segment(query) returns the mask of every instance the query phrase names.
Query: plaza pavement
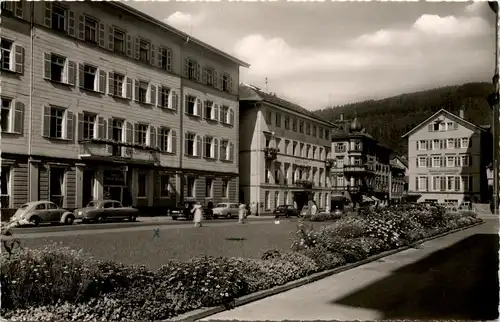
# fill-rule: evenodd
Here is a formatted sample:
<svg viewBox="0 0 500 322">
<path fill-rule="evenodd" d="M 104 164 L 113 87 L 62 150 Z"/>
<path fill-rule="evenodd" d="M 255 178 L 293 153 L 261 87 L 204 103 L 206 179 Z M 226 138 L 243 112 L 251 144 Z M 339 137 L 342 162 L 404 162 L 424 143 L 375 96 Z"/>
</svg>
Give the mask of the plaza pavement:
<svg viewBox="0 0 500 322">
<path fill-rule="evenodd" d="M 338 320 L 419 319 L 497 320 L 498 316 L 498 218 L 485 218 L 484 224 L 423 243 L 419 246 L 340 273 L 313 283 L 202 319 L 202 321 L 215 320 L 269 320 L 273 321 L 290 320 Z"/>
</svg>

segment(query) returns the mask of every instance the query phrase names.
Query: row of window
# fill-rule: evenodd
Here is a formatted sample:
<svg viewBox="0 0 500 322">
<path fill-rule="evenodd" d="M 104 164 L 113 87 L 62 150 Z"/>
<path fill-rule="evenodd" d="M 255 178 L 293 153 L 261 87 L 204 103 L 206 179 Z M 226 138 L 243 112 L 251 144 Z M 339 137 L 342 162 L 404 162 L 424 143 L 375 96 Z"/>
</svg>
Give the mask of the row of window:
<svg viewBox="0 0 500 322">
<path fill-rule="evenodd" d="M 281 199 L 281 195 L 280 191 L 275 191 L 272 195 L 272 191 L 265 191 L 264 206 L 265 211 L 269 211 L 273 210 L 277 208 L 281 205 L 289 205 L 298 206 L 294 203 L 293 196 L 293 192 L 283 191 L 283 199 Z M 328 193 L 324 193 L 316 192 L 317 197 L 315 200 L 319 208 L 324 208 L 327 206 L 329 206 Z"/>
<path fill-rule="evenodd" d="M 417 176 L 415 179 L 415 187 L 416 191 L 430 191 L 469 192 L 473 191 L 473 176 Z"/>
<path fill-rule="evenodd" d="M 345 179 L 344 175 L 340 174 L 335 174 L 333 175 L 332 176 L 332 185 L 335 187 L 345 187 L 348 185 L 354 186 L 357 185 L 362 185 L 363 183 L 361 179 L 359 178 L 351 177 L 350 181 Z M 385 185 L 389 183 L 389 178 L 386 176 L 377 176 L 373 179 L 373 183 L 376 185 Z"/>
<path fill-rule="evenodd" d="M 294 165 L 286 164 L 285 163 L 284 172 L 281 165 L 274 164 L 274 176 L 271 175 L 272 171 L 270 170 L 268 165 L 266 163 L 265 170 L 265 183 L 282 184 L 288 185 L 288 179 L 291 172 L 291 180 L 290 184 L 294 184 L 296 180 L 309 180 L 312 178 L 313 183 L 321 188 L 324 183 L 326 187 L 328 183 L 328 179 L 324 168 L 317 169 L 311 169 L 307 171 L 300 167 L 296 167 L 295 171 L 292 171 Z"/>
<path fill-rule="evenodd" d="M 421 151 L 425 150 L 460 149 L 472 148 L 472 140 L 466 137 L 464 138 L 454 138 L 442 139 L 426 140 L 422 140 L 416 141 L 416 149 Z"/>
<path fill-rule="evenodd" d="M 208 159 L 217 159 L 223 161 L 227 161 L 232 162 L 234 159 L 234 143 L 226 139 L 221 139 L 215 138 L 211 136 L 202 136 L 198 134 L 190 132 L 186 132 L 184 137 L 185 141 L 184 148 L 184 155 L 196 157 L 200 158 L 202 157 Z"/>
<path fill-rule="evenodd" d="M 222 198 L 229 198 L 229 179 L 223 179 L 220 187 L 214 183 L 217 182 L 212 178 L 205 178 L 205 198 L 214 198 L 214 189 L 221 189 Z M 202 183 L 194 177 L 187 177 L 186 179 L 187 197 L 192 198 L 197 198 L 202 196 L 196 196 L 196 185 Z"/>
<path fill-rule="evenodd" d="M 185 114 L 206 119 L 206 120 L 234 126 L 235 118 L 234 114 L 234 110 L 228 106 L 224 105 L 220 105 L 212 100 L 207 100 L 203 101 L 199 98 L 193 95 L 185 95 Z"/>
<path fill-rule="evenodd" d="M 296 141 L 284 140 L 284 149 L 280 149 L 282 139 L 278 138 L 275 138 L 276 145 L 280 151 L 283 151 L 283 154 L 293 156 L 322 161 L 329 157 L 329 149 L 322 147 L 317 147 L 310 144 L 301 143 Z M 271 146 L 271 137 L 266 135 L 266 139 L 265 144 L 266 148 Z"/>
<path fill-rule="evenodd" d="M 458 129 L 458 124 L 459 123 L 450 121 L 446 122 L 444 121 L 438 120 L 428 125 L 428 131 L 431 132 L 440 132 L 456 130 Z"/>
<path fill-rule="evenodd" d="M 284 128 L 285 130 L 289 130 L 303 134 L 310 135 L 322 139 L 329 140 L 330 136 L 330 131 L 327 129 L 296 118 L 291 116 L 285 115 L 282 122 L 282 115 L 278 112 L 274 112 L 275 117 L 274 126 L 278 128 Z M 269 126 L 273 126 L 272 120 L 273 111 L 268 110 L 266 114 L 266 122 Z"/>
<path fill-rule="evenodd" d="M 432 157 L 424 156 L 419 156 L 416 160 L 416 168 L 434 168 L 457 167 L 472 167 L 472 161 L 473 159 L 471 155 L 467 154 L 468 155 L 459 155 L 437 156 L 430 156 Z"/>
</svg>

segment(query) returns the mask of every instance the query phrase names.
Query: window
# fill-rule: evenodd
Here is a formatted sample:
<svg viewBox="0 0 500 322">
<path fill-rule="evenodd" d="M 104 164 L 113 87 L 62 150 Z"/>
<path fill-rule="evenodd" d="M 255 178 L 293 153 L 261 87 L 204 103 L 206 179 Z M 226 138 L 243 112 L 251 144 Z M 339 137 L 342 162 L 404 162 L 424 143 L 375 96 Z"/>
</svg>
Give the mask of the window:
<svg viewBox="0 0 500 322">
<path fill-rule="evenodd" d="M 190 79 L 195 80 L 198 78 L 197 73 L 197 65 L 196 61 L 188 59 L 187 60 L 187 67 L 186 65 L 187 70 L 187 74 L 186 76 Z"/>
<path fill-rule="evenodd" d="M 266 113 L 265 120 L 268 125 L 271 125 L 272 121 L 272 113 L 271 111 L 267 111 Z"/>
<path fill-rule="evenodd" d="M 297 130 L 297 123 L 296 119 L 293 119 L 292 122 L 292 130 L 296 132 Z"/>
<path fill-rule="evenodd" d="M 204 102 L 205 108 L 205 118 L 213 120 L 215 119 L 216 111 L 214 104 L 214 102 L 208 100 Z"/>
<path fill-rule="evenodd" d="M 212 87 L 215 83 L 214 80 L 214 69 L 210 67 L 206 67 L 206 84 L 208 85 L 212 85 Z"/>
<path fill-rule="evenodd" d="M 276 116 L 275 121 L 276 122 L 275 125 L 277 127 L 281 127 L 281 115 L 278 113 L 276 113 L 275 116 Z"/>
<path fill-rule="evenodd" d="M 125 53 L 125 32 L 122 31 L 114 27 L 113 32 L 113 51 L 121 54 Z"/>
<path fill-rule="evenodd" d="M 116 142 L 122 142 L 123 138 L 123 131 L 124 121 L 119 119 L 113 119 L 112 122 L 112 139 Z M 115 156 L 121 156 L 121 147 L 119 146 L 113 146 L 112 155 Z"/>
<path fill-rule="evenodd" d="M 147 175 L 148 174 L 139 172 L 138 175 L 138 192 L 137 197 L 140 198 L 145 198 L 147 195 Z"/>
<path fill-rule="evenodd" d="M 147 144 L 148 132 L 148 128 L 149 126 L 145 124 L 136 124 L 135 135 L 135 143 L 138 144 L 144 145 Z"/>
<path fill-rule="evenodd" d="M 2 166 L 1 169 L 0 196 L 1 204 L 1 208 L 10 208 L 10 193 L 11 187 L 10 189 L 11 177 L 11 169 L 10 167 Z"/>
<path fill-rule="evenodd" d="M 166 87 L 162 86 L 159 89 L 159 106 L 165 108 L 169 108 L 169 101 L 170 89 Z"/>
<path fill-rule="evenodd" d="M 453 191 L 454 177 L 450 176 L 448 176 L 447 179 L 447 190 L 449 191 Z"/>
<path fill-rule="evenodd" d="M 62 206 L 63 199 L 64 195 L 64 179 L 65 171 L 63 168 L 51 167 L 49 171 L 49 189 L 50 201 L 51 201 L 60 206 Z"/>
<path fill-rule="evenodd" d="M 52 6 L 51 23 L 52 29 L 65 32 L 67 29 L 67 16 L 68 12 L 66 8 L 56 3 L 53 3 Z"/>
<path fill-rule="evenodd" d="M 81 79 L 79 84 L 83 85 L 83 89 L 94 91 L 98 91 L 99 87 L 98 86 L 98 82 L 99 78 L 98 71 L 96 67 L 90 65 L 84 64 L 83 67 L 83 84 Z"/>
<path fill-rule="evenodd" d="M 215 142 L 213 138 L 211 137 L 205 137 L 205 157 L 208 158 L 214 158 L 215 156 Z"/>
<path fill-rule="evenodd" d="M 274 183 L 276 184 L 280 184 L 280 172 L 279 165 L 275 165 L 274 176 Z"/>
<path fill-rule="evenodd" d="M 187 133 L 186 136 L 186 154 L 191 156 L 195 156 L 196 139 L 196 135 L 192 133 Z"/>
<path fill-rule="evenodd" d="M 453 139 L 448 139 L 447 141 L 447 145 L 448 149 L 454 149 L 455 147 L 455 140 Z"/>
<path fill-rule="evenodd" d="M 455 177 L 455 181 L 454 190 L 456 191 L 460 191 L 460 177 L 458 176 Z"/>
<path fill-rule="evenodd" d="M 417 177 L 418 181 L 417 187 L 418 186 L 417 190 L 421 191 L 425 191 L 428 190 L 428 178 L 426 177 Z"/>
<path fill-rule="evenodd" d="M 290 125 L 289 122 L 290 124 L 289 116 L 285 116 L 284 119 L 284 127 L 287 131 L 288 130 L 290 129 Z"/>
<path fill-rule="evenodd" d="M 187 113 L 187 114 L 194 115 L 196 115 L 197 114 L 195 109 L 196 103 L 196 97 L 189 95 L 186 98 L 187 107 L 186 105 Z"/>
<path fill-rule="evenodd" d="M 98 28 L 98 24 L 97 20 L 94 19 L 87 16 L 85 18 L 84 24 L 85 22 L 85 29 L 84 27 L 85 33 L 85 41 L 91 42 L 97 44 L 98 40 L 97 33 Z"/>
<path fill-rule="evenodd" d="M 304 123 L 305 122 L 301 121 L 299 123 L 299 133 L 303 134 L 304 132 Z"/>
<path fill-rule="evenodd" d="M 296 156 L 297 148 L 297 144 L 298 146 L 297 142 L 293 142 L 292 147 L 292 155 L 295 156 Z"/>
<path fill-rule="evenodd" d="M 12 128 L 11 126 L 12 122 L 11 107 L 12 102 L 10 99 L 2 98 L 1 101 L 1 120 L 0 118 L 1 124 L 1 131 L 4 132 L 11 132 Z"/>
<path fill-rule="evenodd" d="M 160 197 L 169 197 L 170 185 L 170 178 L 168 175 L 162 174 L 160 177 Z"/>
<path fill-rule="evenodd" d="M 301 157 L 305 157 L 305 145 L 302 143 L 300 143 L 300 155 Z"/>
<path fill-rule="evenodd" d="M 61 83 L 65 83 L 73 85 L 75 77 L 75 66 L 74 62 L 70 62 L 65 57 L 55 54 L 45 53 L 45 58 L 44 65 L 45 71 L 44 78 L 48 79 L 55 82 Z"/>
<path fill-rule="evenodd" d="M 1 41 L 1 68 L 4 70 L 11 70 L 12 66 L 11 61 L 12 61 L 11 57 L 13 48 L 13 42 L 2 38 Z"/>
<path fill-rule="evenodd" d="M 306 125 L 306 135 L 310 135 L 311 133 L 311 126 L 308 122 Z"/>
<path fill-rule="evenodd" d="M 194 197 L 195 187 L 195 178 L 193 177 L 188 177 L 187 180 L 187 197 L 191 197 L 190 198 Z"/>
<path fill-rule="evenodd" d="M 470 190 L 469 183 L 469 181 L 468 176 L 463 176 L 461 177 L 462 187 L 462 191 L 464 191 L 465 192 Z"/>
<path fill-rule="evenodd" d="M 160 47 L 160 67 L 168 71 L 171 71 L 172 67 L 172 53 L 170 49 L 166 48 Z"/>
<path fill-rule="evenodd" d="M 230 124 L 230 110 L 228 106 L 221 106 L 222 116 L 220 120 L 221 122 L 226 124 Z"/>
<path fill-rule="evenodd" d="M 469 138 L 462 138 L 461 141 L 461 148 L 468 148 L 469 146 Z"/>
<path fill-rule="evenodd" d="M 14 42 L 4 38 L 1 38 L 1 55 L 0 59 L 1 59 L 0 63 L 1 69 L 17 73 L 23 73 L 24 59 L 24 48 L 20 46 L 13 43 Z M 20 3 L 19 1 L 14 3 Z"/>
<path fill-rule="evenodd" d="M 323 128 L 319 128 L 319 138 L 322 139 L 323 139 L 324 135 L 324 129 Z"/>
<path fill-rule="evenodd" d="M 265 191 L 265 195 L 264 206 L 265 210 L 270 210 L 270 193 L 269 191 Z"/>
<path fill-rule="evenodd" d="M 447 122 L 447 131 L 453 130 L 453 122 Z"/>
<path fill-rule="evenodd" d="M 125 76 L 120 74 L 114 73 L 111 82 L 113 83 L 112 94 L 113 96 L 122 97 L 126 97 L 124 89 L 124 84 Z"/>
<path fill-rule="evenodd" d="M 433 141 L 432 149 L 434 150 L 438 150 L 440 147 L 440 140 L 436 139 L 434 140 Z"/>
<path fill-rule="evenodd" d="M 288 191 L 285 191 L 284 194 L 284 204 L 288 204 L 289 203 L 288 196 Z"/>
<path fill-rule="evenodd" d="M 148 92 L 149 84 L 145 82 L 139 81 L 137 85 L 136 84 L 137 95 L 136 100 L 140 102 L 141 103 L 148 103 Z"/>
<path fill-rule="evenodd" d="M 228 158 L 229 152 L 229 141 L 227 140 L 221 140 L 221 145 L 220 150 L 221 148 L 220 154 L 220 158 L 223 160 L 229 160 L 229 156 Z"/>
<path fill-rule="evenodd" d="M 63 138 L 63 130 L 65 111 L 66 110 L 62 108 L 52 107 L 50 109 L 50 137 L 53 138 Z"/>
<path fill-rule="evenodd" d="M 171 130 L 167 128 L 160 128 L 159 133 L 159 149 L 164 152 L 172 152 L 172 147 L 171 140 L 172 142 L 171 134 Z"/>
<path fill-rule="evenodd" d="M 222 74 L 222 90 L 226 92 L 230 92 L 230 78 L 228 74 Z"/>
<path fill-rule="evenodd" d="M 229 180 L 225 179 L 223 179 L 222 182 L 222 197 L 224 198 L 228 198 L 228 192 L 229 184 Z"/>
<path fill-rule="evenodd" d="M 436 123 L 433 123 L 432 127 L 433 131 L 439 131 L 439 122 L 434 122 Z"/>
<path fill-rule="evenodd" d="M 464 167 L 468 167 L 469 165 L 469 160 L 470 162 L 469 158 L 470 159 L 468 155 L 462 155 L 461 158 L 461 166 Z"/>
<path fill-rule="evenodd" d="M 305 157 L 308 158 L 310 158 L 310 152 L 311 148 L 310 145 L 307 145 L 306 149 L 306 153 Z"/>
<path fill-rule="evenodd" d="M 85 113 L 84 112 L 83 119 L 83 140 L 86 140 L 95 138 L 96 116 L 95 114 Z"/>
<path fill-rule="evenodd" d="M 149 63 L 150 59 L 150 42 L 146 40 L 142 39 L 140 39 L 139 42 L 139 60 L 146 63 Z"/>
<path fill-rule="evenodd" d="M 209 178 L 206 178 L 205 195 L 207 197 L 212 197 L 212 191 L 213 183 L 213 179 Z"/>
<path fill-rule="evenodd" d="M 420 157 L 418 158 L 417 167 L 426 167 L 426 157 Z"/>
<path fill-rule="evenodd" d="M 426 141 L 424 140 L 419 140 L 421 141 L 417 141 L 418 150 L 426 150 Z"/>
<path fill-rule="evenodd" d="M 274 208 L 277 208 L 279 204 L 279 193 L 277 190 L 275 193 Z"/>
</svg>

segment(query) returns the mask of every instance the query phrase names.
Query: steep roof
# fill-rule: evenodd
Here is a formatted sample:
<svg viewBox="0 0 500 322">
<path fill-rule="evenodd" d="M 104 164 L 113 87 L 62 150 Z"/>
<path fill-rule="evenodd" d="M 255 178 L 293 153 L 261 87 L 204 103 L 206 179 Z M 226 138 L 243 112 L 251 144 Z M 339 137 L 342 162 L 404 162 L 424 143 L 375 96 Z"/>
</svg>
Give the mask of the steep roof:
<svg viewBox="0 0 500 322">
<path fill-rule="evenodd" d="M 302 107 L 297 104 L 291 102 L 280 98 L 272 94 L 264 92 L 260 88 L 253 86 L 245 84 L 240 84 L 239 93 L 240 101 L 262 101 L 277 105 L 281 107 L 303 115 L 307 116 L 332 127 L 338 127 L 334 124 L 318 116 L 312 112 Z"/>
<path fill-rule="evenodd" d="M 393 159 L 398 159 L 407 169 L 408 167 L 408 162 L 406 158 L 405 157 L 396 155 Z"/>
<path fill-rule="evenodd" d="M 426 125 L 430 121 L 437 116 L 442 114 L 445 115 L 451 119 L 458 121 L 461 121 L 467 124 L 472 127 L 483 131 L 487 131 L 482 127 L 474 124 L 450 112 L 444 109 L 441 109 L 435 113 L 425 120 L 416 126 L 408 132 L 402 136 L 402 138 L 406 137 L 412 134 L 417 130 L 421 128 Z"/>
</svg>

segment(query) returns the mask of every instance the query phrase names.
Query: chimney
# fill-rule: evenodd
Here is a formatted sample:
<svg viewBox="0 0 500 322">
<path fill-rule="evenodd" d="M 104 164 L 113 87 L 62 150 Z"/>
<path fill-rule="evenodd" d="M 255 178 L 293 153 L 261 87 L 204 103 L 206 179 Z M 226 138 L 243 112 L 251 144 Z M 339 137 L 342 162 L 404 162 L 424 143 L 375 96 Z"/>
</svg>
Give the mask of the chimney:
<svg viewBox="0 0 500 322">
<path fill-rule="evenodd" d="M 464 119 L 464 107 L 462 107 L 464 106 L 460 107 L 459 112 L 459 117 L 463 119 Z"/>
<path fill-rule="evenodd" d="M 340 121 L 344 121 L 344 113 L 341 113 L 340 116 Z"/>
</svg>

